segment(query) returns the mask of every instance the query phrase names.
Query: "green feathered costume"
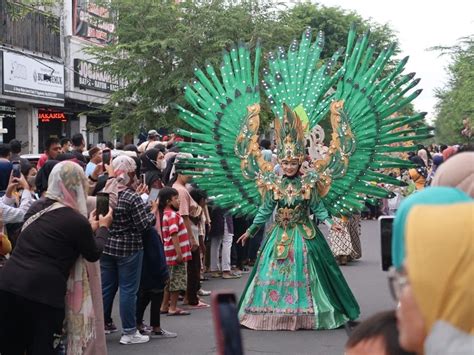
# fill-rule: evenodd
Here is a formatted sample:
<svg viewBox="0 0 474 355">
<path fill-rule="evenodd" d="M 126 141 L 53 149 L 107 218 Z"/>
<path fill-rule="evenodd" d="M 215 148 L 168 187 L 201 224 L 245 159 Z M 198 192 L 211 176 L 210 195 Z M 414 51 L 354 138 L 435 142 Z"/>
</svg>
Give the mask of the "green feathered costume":
<svg viewBox="0 0 474 355">
<path fill-rule="evenodd" d="M 305 132 L 314 127 L 329 114 L 332 128 L 332 139 L 326 157 L 312 162 L 313 170 L 293 176 L 277 176 L 272 165 L 264 160 L 258 144 L 259 114 L 260 110 L 259 73 L 261 50 L 257 43 L 253 63 L 248 45 L 240 43 L 224 53 L 219 76 L 211 65 L 206 65 L 205 71 L 195 68 L 195 80 L 184 87 L 185 97 L 193 111 L 177 106 L 181 118 L 194 128 L 193 132 L 180 129 L 178 133 L 193 140 L 179 144 L 182 152 L 192 153 L 195 157 L 178 159 L 177 166 L 184 174 L 193 175 L 195 183 L 215 198 L 215 203 L 237 215 L 255 216 L 248 233 L 252 237 L 275 212 L 275 222 L 268 232 L 240 302 L 239 313 L 240 323 L 253 330 L 334 329 L 359 316 L 359 307 L 335 261 L 327 242 L 309 215 L 313 215 L 319 220 L 331 224 L 330 216 L 349 215 L 360 210 L 374 198 L 386 198 L 391 194 L 372 182 L 399 185 L 404 183 L 376 171 L 385 168 L 410 167 L 409 163 L 391 154 L 409 151 L 416 147 L 391 144 L 430 137 L 429 129 L 421 124 L 411 129 L 413 123 L 423 122 L 424 114 L 402 117 L 392 115 L 420 94 L 421 90 L 410 92 L 419 80 L 413 74 L 401 75 L 407 59 L 401 60 L 388 72 L 387 65 L 394 50 L 393 46 L 383 49 L 377 56 L 367 33 L 357 39 L 355 29 L 350 31 L 345 52 L 339 50 L 326 62 L 321 64 L 320 57 L 324 40 L 321 32 L 313 42 L 310 27 L 303 34 L 300 43 L 293 41 L 287 52 L 281 47 L 268 55 L 268 67 L 263 70 L 262 85 L 275 116 L 275 129 L 279 161 L 296 161 L 300 164 L 305 160 Z"/>
</svg>

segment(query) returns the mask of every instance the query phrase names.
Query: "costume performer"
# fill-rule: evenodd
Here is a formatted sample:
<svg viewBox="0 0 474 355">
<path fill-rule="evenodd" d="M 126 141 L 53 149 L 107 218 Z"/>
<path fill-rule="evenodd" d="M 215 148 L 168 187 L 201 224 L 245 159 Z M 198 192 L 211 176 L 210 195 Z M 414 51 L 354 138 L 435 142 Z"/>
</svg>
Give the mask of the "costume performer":
<svg viewBox="0 0 474 355">
<path fill-rule="evenodd" d="M 260 111 L 259 74 L 261 47 L 256 44 L 253 68 L 249 46 L 241 43 L 224 53 L 219 76 L 209 63 L 204 70 L 195 68 L 195 80 L 184 87 L 185 98 L 194 111 L 176 105 L 180 115 L 195 131 L 179 130 L 180 135 L 192 138 L 193 142 L 180 142 L 181 152 L 193 153 L 194 157 L 180 160 L 177 168 L 194 177 L 194 181 L 211 196 L 215 196 L 215 203 L 237 215 L 255 216 L 254 222 L 240 240 L 252 237 L 276 209 L 276 220 L 260 249 L 260 253 L 240 301 L 239 315 L 240 323 L 254 330 L 334 329 L 359 316 L 359 307 L 340 271 L 325 239 L 309 216 L 311 214 L 331 226 L 331 216 L 348 216 L 363 209 L 367 200 L 374 203 L 367 195 L 379 198 L 389 196 L 390 192 L 370 183 L 374 181 L 402 185 L 401 181 L 373 171 L 378 168 L 411 166 L 406 161 L 388 156 L 388 152 L 413 150 L 417 147 L 390 147 L 390 143 L 428 137 L 428 129 L 424 127 L 392 133 L 399 126 L 423 120 L 424 114 L 407 117 L 386 118 L 417 97 L 421 90 L 403 97 L 417 83 L 412 74 L 401 76 L 406 58 L 386 73 L 385 66 L 394 50 L 394 46 L 385 49 L 376 57 L 374 46 L 368 46 L 368 33 L 356 40 L 355 28 L 350 30 L 345 56 L 339 62 L 340 50 L 322 66 L 319 58 L 323 44 L 322 33 L 312 42 L 312 31 L 308 28 L 303 34 L 301 42 L 293 41 L 287 52 L 280 48 L 268 55 L 268 68 L 263 70 L 262 84 L 276 119 L 275 128 L 279 161 L 286 175 L 279 177 L 273 171 L 273 166 L 264 160 L 258 144 L 259 115 Z M 329 114 L 332 128 L 332 139 L 326 157 L 312 162 L 313 169 L 300 174 L 299 169 L 305 157 L 305 134 Z"/>
<path fill-rule="evenodd" d="M 341 225 L 343 230 L 337 230 L 331 229 L 329 232 L 330 247 L 333 254 L 340 265 L 346 265 L 348 262 L 360 259 L 362 255 L 360 238 L 361 230 L 361 214 L 354 214 L 347 218 L 341 218 L 333 217 L 333 222 Z"/>
</svg>

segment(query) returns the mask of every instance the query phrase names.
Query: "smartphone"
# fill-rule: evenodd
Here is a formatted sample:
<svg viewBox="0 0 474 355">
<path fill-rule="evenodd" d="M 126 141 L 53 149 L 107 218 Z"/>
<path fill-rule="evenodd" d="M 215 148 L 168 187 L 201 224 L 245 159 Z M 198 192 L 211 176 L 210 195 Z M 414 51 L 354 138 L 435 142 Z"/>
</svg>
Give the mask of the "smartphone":
<svg viewBox="0 0 474 355">
<path fill-rule="evenodd" d="M 240 328 L 240 324 L 238 319 L 236 298 L 235 294 L 231 292 L 222 291 L 212 294 L 212 309 L 217 346 L 217 355 L 239 355 L 243 354 L 243 348 Z"/>
<path fill-rule="evenodd" d="M 99 219 L 99 215 L 103 215 L 104 216 L 108 214 L 109 210 L 109 193 L 99 192 L 96 196 L 96 217 L 97 221 Z"/>
<path fill-rule="evenodd" d="M 158 196 L 160 189 L 154 188 L 152 188 L 149 194 L 148 198 L 148 202 L 156 201 L 158 198 Z"/>
<path fill-rule="evenodd" d="M 141 175 L 141 183 L 144 185 L 146 185 L 146 174 L 144 173 L 142 174 Z"/>
<path fill-rule="evenodd" d="M 104 149 L 102 152 L 102 159 L 103 165 L 110 165 L 111 159 L 111 150 L 109 149 Z M 104 167 L 105 169 L 105 166 Z"/>
<path fill-rule="evenodd" d="M 382 270 L 387 272 L 392 264 L 392 236 L 393 224 L 394 216 L 380 216 L 379 219 L 379 226 L 381 242 L 381 250 Z"/>
<path fill-rule="evenodd" d="M 20 163 L 19 161 L 16 161 L 12 162 L 12 176 L 15 178 L 21 178 L 21 168 Z"/>
</svg>

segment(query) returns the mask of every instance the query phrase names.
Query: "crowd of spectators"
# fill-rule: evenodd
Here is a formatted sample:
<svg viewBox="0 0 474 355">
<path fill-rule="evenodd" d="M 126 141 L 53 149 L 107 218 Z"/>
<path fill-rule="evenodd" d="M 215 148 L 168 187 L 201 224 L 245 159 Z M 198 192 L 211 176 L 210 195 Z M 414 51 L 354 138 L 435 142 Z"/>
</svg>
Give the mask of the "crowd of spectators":
<svg viewBox="0 0 474 355">
<path fill-rule="evenodd" d="M 120 344 L 135 344 L 147 342 L 152 338 L 173 338 L 179 335 L 162 327 L 162 316 L 192 316 L 192 312 L 210 307 L 206 297 L 211 294 L 201 286 L 210 278 L 234 279 L 249 271 L 263 237 L 263 231 L 246 246 L 236 245 L 236 239 L 247 229 L 249 220 L 234 217 L 212 203 L 213 198 L 193 184 L 192 176 L 175 168 L 182 157 L 176 136 L 162 137 L 154 130 L 150 130 L 146 141 L 136 145 L 106 143 L 86 149 L 84 138 L 78 133 L 70 139 L 49 138 L 37 163 L 33 164 L 21 156 L 21 143 L 16 140 L 0 145 L 0 303 L 9 307 L 0 307 L 0 353 L 4 355 L 26 353 L 37 354 L 107 354 L 106 335 L 119 330 L 112 317 L 114 299 L 118 291 L 121 328 Z M 408 156 L 414 167 L 398 174 L 398 178 L 409 182 L 409 187 L 396 191 L 397 203 L 383 202 L 379 211 L 396 215 L 393 252 L 394 268 L 390 274 L 390 285 L 398 305 L 397 310 L 377 315 L 356 328 L 347 345 L 347 354 L 370 353 L 371 349 L 386 349 L 386 354 L 454 354 L 473 347 L 474 313 L 473 297 L 469 281 L 473 278 L 474 153 L 465 147 L 430 146 Z M 108 195 L 110 210 L 98 215 L 96 208 L 98 195 Z M 261 147 L 267 161 L 275 162 L 270 142 L 264 140 Z M 150 323 L 144 319 L 145 310 L 150 305 Z M 448 342 L 453 352 L 440 352 Z M 20 165 L 21 174 L 13 173 L 15 163 Z"/>
</svg>

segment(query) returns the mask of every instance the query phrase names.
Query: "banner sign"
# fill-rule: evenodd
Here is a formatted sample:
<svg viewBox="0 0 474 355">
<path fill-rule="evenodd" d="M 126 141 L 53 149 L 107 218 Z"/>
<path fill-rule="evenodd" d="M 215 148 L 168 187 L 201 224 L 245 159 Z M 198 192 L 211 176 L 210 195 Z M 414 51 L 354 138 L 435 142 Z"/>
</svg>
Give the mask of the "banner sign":
<svg viewBox="0 0 474 355">
<path fill-rule="evenodd" d="M 33 99 L 47 102 L 64 104 L 64 65 L 41 58 L 10 52 L 3 51 L 3 75 L 2 90 L 3 94 L 13 96 Z"/>
<path fill-rule="evenodd" d="M 48 122 L 55 121 L 67 122 L 67 118 L 65 113 L 60 111 L 51 110 L 45 109 L 39 109 L 38 112 L 38 117 L 39 121 L 44 123 Z"/>
<path fill-rule="evenodd" d="M 122 82 L 121 84 L 118 80 L 114 80 L 109 74 L 102 71 L 98 70 L 95 64 L 84 60 L 78 59 L 74 59 L 74 86 L 83 89 L 87 89 L 104 92 L 110 93 L 116 91 L 121 87 Z"/>
<path fill-rule="evenodd" d="M 110 43 L 113 39 L 113 34 L 115 30 L 114 20 L 110 13 L 108 8 L 103 5 L 104 1 L 92 0 L 73 0 L 73 33 L 74 35 L 99 44 L 105 44 Z"/>
</svg>

